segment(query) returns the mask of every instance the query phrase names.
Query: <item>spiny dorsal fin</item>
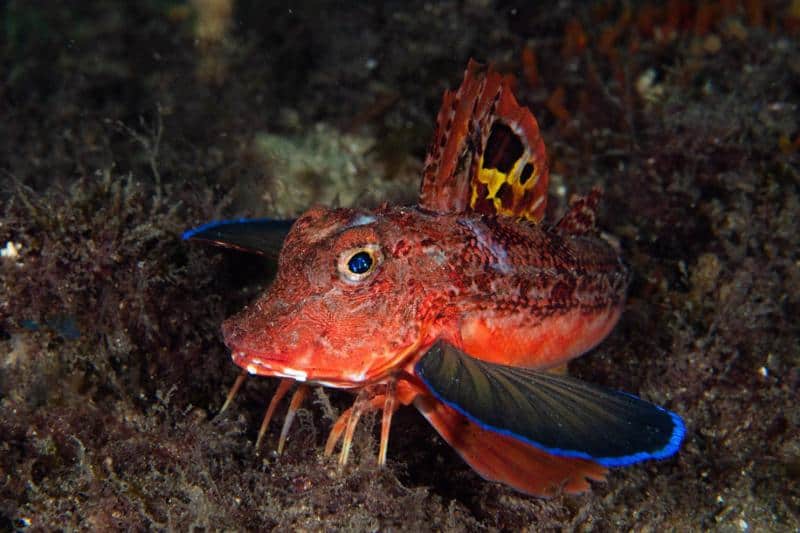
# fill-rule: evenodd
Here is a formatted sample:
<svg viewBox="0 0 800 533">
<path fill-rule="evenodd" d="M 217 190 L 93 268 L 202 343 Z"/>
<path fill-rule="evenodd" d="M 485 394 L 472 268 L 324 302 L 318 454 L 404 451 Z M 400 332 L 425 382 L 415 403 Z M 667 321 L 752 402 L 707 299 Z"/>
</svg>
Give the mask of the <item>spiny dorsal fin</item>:
<svg viewBox="0 0 800 533">
<path fill-rule="evenodd" d="M 511 90 L 510 79 L 470 59 L 462 84 L 456 92 L 446 91 L 437 120 L 437 128 L 426 158 L 421 187 L 420 206 L 435 212 L 451 212 L 470 211 L 524 218 L 539 222 L 545 213 L 548 179 L 548 169 L 545 148 L 536 120 L 528 109 L 519 105 Z"/>
<path fill-rule="evenodd" d="M 570 198 L 569 209 L 556 226 L 565 232 L 577 235 L 593 234 L 597 232 L 597 207 L 604 191 L 596 185 L 587 196 L 574 195 Z"/>
</svg>

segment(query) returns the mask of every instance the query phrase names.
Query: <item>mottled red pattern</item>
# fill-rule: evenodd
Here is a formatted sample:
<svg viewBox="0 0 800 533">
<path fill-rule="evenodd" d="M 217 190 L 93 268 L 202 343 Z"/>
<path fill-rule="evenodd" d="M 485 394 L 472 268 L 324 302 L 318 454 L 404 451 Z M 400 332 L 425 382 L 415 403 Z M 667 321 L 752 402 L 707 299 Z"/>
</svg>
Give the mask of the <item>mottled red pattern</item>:
<svg viewBox="0 0 800 533">
<path fill-rule="evenodd" d="M 438 129 L 425 167 L 420 208 L 383 206 L 375 210 L 313 208 L 298 219 L 283 244 L 276 281 L 254 303 L 224 323 L 222 333 L 236 363 L 251 373 L 358 390 L 357 403 L 336 422 L 325 450 L 330 453 L 343 437 L 341 463 L 346 462 L 353 430 L 362 411 L 385 408 L 380 458 L 384 460 L 391 413 L 401 404 L 415 404 L 449 443 L 484 477 L 505 482 L 521 491 L 546 496 L 561 490 L 575 492 L 587 489 L 586 479 L 602 479 L 606 469 L 589 461 L 556 457 L 518 441 L 483 430 L 438 402 L 414 373 L 415 363 L 440 339 L 477 358 L 496 363 L 545 369 L 558 367 L 599 343 L 617 322 L 630 276 L 612 246 L 594 235 L 594 211 L 599 193 L 577 201 L 561 223 L 554 226 L 518 217 L 484 213 L 485 209 L 469 209 L 468 197 L 476 169 L 472 161 L 483 149 L 492 122 L 500 119 L 528 134 L 518 140 L 541 170 L 535 197 L 520 207 L 520 216 L 534 204 L 544 210 L 547 180 L 544 147 L 530 111 L 517 105 L 501 75 L 471 63 L 461 90 L 445 95 Z M 354 282 L 341 267 L 358 250 L 373 250 L 376 267 L 363 278 Z"/>
</svg>

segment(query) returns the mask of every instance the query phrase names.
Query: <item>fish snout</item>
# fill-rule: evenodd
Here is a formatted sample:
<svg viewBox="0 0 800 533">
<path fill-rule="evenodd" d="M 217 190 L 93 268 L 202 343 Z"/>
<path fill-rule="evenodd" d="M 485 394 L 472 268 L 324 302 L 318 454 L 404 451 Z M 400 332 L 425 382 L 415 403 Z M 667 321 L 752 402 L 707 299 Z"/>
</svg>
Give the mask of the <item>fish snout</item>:
<svg viewBox="0 0 800 533">
<path fill-rule="evenodd" d="M 240 325 L 236 315 L 223 321 L 221 328 L 224 343 L 232 351 L 238 351 L 238 348 L 242 346 L 246 333 Z"/>
<path fill-rule="evenodd" d="M 281 315 L 268 312 L 256 305 L 225 320 L 221 328 L 224 342 L 231 352 L 231 358 L 236 365 L 247 370 L 250 374 L 281 376 L 287 373 L 287 369 L 303 368 L 307 364 L 304 359 L 309 350 L 308 343 L 302 341 L 312 337 L 306 334 L 302 328 L 298 328 L 296 317 L 290 313 Z"/>
</svg>

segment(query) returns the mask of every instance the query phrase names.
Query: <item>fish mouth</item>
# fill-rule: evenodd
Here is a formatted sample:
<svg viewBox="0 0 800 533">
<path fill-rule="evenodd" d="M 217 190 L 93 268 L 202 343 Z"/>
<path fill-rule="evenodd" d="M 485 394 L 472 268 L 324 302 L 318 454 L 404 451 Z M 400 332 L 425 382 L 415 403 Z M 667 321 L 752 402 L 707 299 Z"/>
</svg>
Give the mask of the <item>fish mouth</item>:
<svg viewBox="0 0 800 533">
<path fill-rule="evenodd" d="M 302 382 L 307 380 L 308 372 L 302 369 L 310 358 L 297 353 L 290 353 L 279 349 L 267 350 L 255 346 L 263 344 L 264 339 L 254 339 L 250 336 L 233 320 L 223 322 L 222 331 L 225 344 L 230 349 L 232 361 L 238 366 L 244 369 L 251 375 L 258 375 L 268 377 L 290 378 Z M 273 345 L 271 341 L 266 345 Z"/>
<path fill-rule="evenodd" d="M 266 355 L 258 355 L 240 350 L 232 349 L 231 353 L 231 357 L 234 363 L 238 366 L 245 369 L 250 375 L 258 375 L 274 377 L 290 377 L 298 381 L 305 381 L 307 377 L 307 372 L 291 368 L 285 364 L 289 359 L 285 357 L 278 357 L 274 354 Z"/>
<path fill-rule="evenodd" d="M 312 348 L 307 348 L 290 353 L 277 350 L 275 351 L 251 350 L 246 347 L 228 344 L 231 351 L 231 360 L 238 366 L 246 370 L 248 374 L 268 377 L 289 378 L 301 382 L 312 381 L 309 376 L 316 377 L 319 369 L 311 363 L 315 359 Z"/>
<path fill-rule="evenodd" d="M 363 342 L 332 340 L 314 329 L 314 324 L 291 315 L 257 314 L 252 312 L 237 315 L 223 322 L 222 331 L 225 343 L 231 351 L 231 357 L 234 363 L 251 375 L 284 378 L 337 388 L 354 388 L 381 381 L 397 371 L 419 349 L 421 338 L 414 335 L 402 342 L 385 344 L 370 338 Z"/>
<path fill-rule="evenodd" d="M 267 377 L 288 378 L 299 382 L 303 382 L 330 387 L 345 389 L 363 386 L 366 376 L 366 372 L 348 372 L 327 370 L 318 366 L 309 365 L 308 360 L 314 360 L 313 352 L 308 349 L 307 354 L 297 357 L 292 357 L 276 354 L 260 354 L 234 349 L 231 353 L 231 358 L 236 365 L 246 370 L 248 374 Z"/>
<path fill-rule="evenodd" d="M 349 367 L 325 365 L 331 361 L 322 354 L 318 354 L 311 348 L 307 348 L 304 352 L 290 355 L 247 351 L 233 348 L 231 354 L 232 361 L 249 374 L 267 377 L 288 378 L 296 381 L 342 389 L 348 389 L 362 387 L 368 384 L 382 381 L 396 370 L 401 370 L 409 358 L 419 351 L 420 342 L 418 341 L 396 353 L 389 354 L 385 352 L 378 354 L 371 354 L 363 359 L 381 362 L 364 367 L 356 366 Z"/>
</svg>

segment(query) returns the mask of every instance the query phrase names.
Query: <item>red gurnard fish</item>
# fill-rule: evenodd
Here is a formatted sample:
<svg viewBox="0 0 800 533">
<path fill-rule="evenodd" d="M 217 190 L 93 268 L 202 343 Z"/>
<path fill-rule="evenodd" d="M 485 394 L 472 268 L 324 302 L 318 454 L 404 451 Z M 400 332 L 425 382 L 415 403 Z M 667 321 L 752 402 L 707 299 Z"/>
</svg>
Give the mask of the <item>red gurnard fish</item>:
<svg viewBox="0 0 800 533">
<path fill-rule="evenodd" d="M 630 395 L 593 386 L 565 375 L 565 363 L 597 345 L 611 331 L 621 314 L 630 275 L 615 249 L 599 236 L 594 220 L 599 191 L 572 200 L 568 213 L 556 225 L 542 222 L 547 197 L 548 169 L 544 144 L 531 111 L 517 103 L 506 77 L 471 60 L 459 90 L 446 92 L 425 164 L 417 207 L 382 206 L 374 210 L 313 207 L 295 221 L 256 220 L 213 223 L 185 233 L 185 237 L 264 254 L 279 254 L 276 280 L 254 303 L 224 322 L 222 331 L 235 364 L 245 369 L 228 396 L 226 407 L 247 374 L 282 378 L 259 431 L 259 443 L 278 403 L 296 381 L 300 383 L 291 401 L 277 449 L 282 450 L 293 418 L 312 384 L 355 391 L 356 401 L 334 424 L 324 452 L 330 455 L 341 440 L 340 464 L 346 464 L 358 418 L 367 410 L 383 410 L 378 463 L 385 464 L 392 415 L 399 406 L 413 404 L 472 468 L 486 479 L 503 482 L 520 491 L 541 497 L 588 490 L 588 480 L 604 480 L 608 468 L 671 455 L 678 450 L 685 431 L 679 416 Z"/>
</svg>

